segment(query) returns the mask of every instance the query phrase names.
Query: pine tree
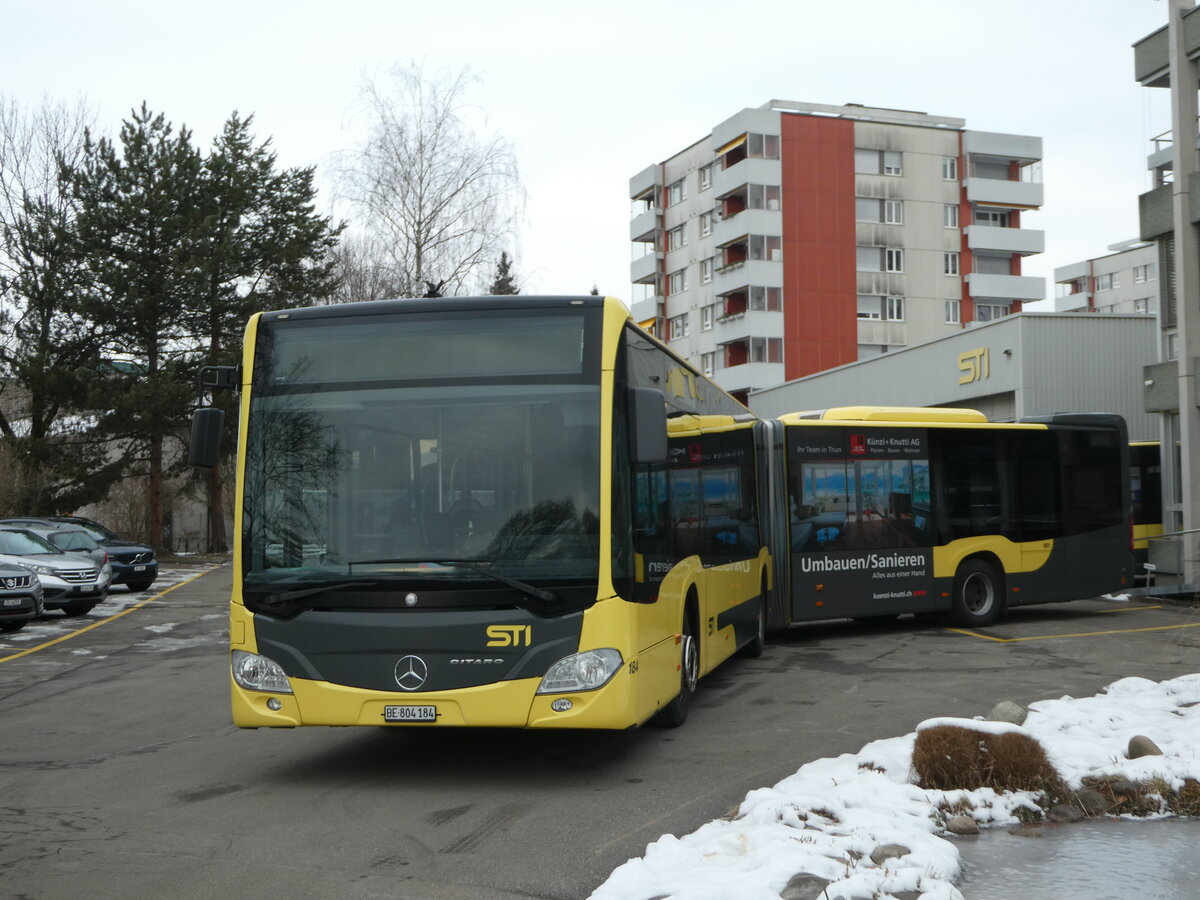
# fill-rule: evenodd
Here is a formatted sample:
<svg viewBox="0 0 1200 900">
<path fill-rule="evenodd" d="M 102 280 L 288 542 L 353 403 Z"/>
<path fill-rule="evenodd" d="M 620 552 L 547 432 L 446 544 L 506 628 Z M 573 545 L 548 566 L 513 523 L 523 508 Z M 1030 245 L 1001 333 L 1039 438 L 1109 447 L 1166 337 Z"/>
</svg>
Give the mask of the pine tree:
<svg viewBox="0 0 1200 900">
<path fill-rule="evenodd" d="M 267 141 L 257 145 L 251 131 L 252 117 L 240 117 L 236 112 L 231 115 L 202 165 L 198 205 L 201 215 L 193 241 L 195 270 L 199 275 L 195 293 L 188 300 L 192 340 L 206 364 L 235 365 L 241 358 L 242 333 L 249 316 L 261 310 L 311 305 L 327 301 L 337 286 L 332 253 L 341 228 L 333 227 L 329 219 L 314 213 L 315 191 L 312 168 L 275 170 L 276 157 Z M 227 550 L 222 479 L 219 466 L 208 472 L 209 550 Z M 235 448 L 235 396 L 222 393 L 211 400 L 226 407 L 226 448 Z"/>
<path fill-rule="evenodd" d="M 489 295 L 515 295 L 519 293 L 519 288 L 511 272 L 511 261 L 506 251 L 502 251 L 498 264 L 495 277 L 488 291 Z"/>
<path fill-rule="evenodd" d="M 151 543 L 170 549 L 164 538 L 164 444 L 186 424 L 194 396 L 187 353 L 190 300 L 195 296 L 200 275 L 193 264 L 201 212 L 200 193 L 202 161 L 187 129 L 176 132 L 161 114 L 155 116 L 144 103 L 121 128 L 119 145 L 108 140 L 86 141 L 81 165 L 71 175 L 72 192 L 79 205 L 77 224 L 79 258 L 88 270 L 92 287 L 82 304 L 83 313 L 98 327 L 107 356 L 116 363 L 107 369 L 108 415 L 104 422 L 111 436 L 124 443 L 133 459 L 144 465 L 148 478 L 148 518 Z"/>
</svg>

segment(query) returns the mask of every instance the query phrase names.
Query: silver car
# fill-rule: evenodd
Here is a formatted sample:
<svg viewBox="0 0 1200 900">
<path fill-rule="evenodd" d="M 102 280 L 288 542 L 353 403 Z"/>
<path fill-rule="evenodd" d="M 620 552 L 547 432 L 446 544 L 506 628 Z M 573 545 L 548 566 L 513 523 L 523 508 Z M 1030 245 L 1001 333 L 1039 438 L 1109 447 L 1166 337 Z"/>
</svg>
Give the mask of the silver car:
<svg viewBox="0 0 1200 900">
<path fill-rule="evenodd" d="M 41 615 L 43 611 L 43 593 L 39 578 L 33 571 L 25 567 L 5 562 L 0 562 L 0 631 L 7 632 L 15 631 L 23 627 L 29 621 Z"/>
<path fill-rule="evenodd" d="M 106 597 L 108 584 L 103 575 L 100 567 L 91 560 L 62 550 L 28 530 L 16 528 L 2 528 L 0 532 L 0 562 L 12 563 L 30 569 L 37 575 L 42 587 L 44 608 L 60 609 L 68 616 L 84 615 Z"/>
<path fill-rule="evenodd" d="M 109 554 L 85 529 L 63 525 L 55 527 L 43 527 L 21 526 L 21 530 L 27 531 L 49 542 L 59 549 L 90 560 L 101 569 L 101 578 L 106 594 L 112 583 L 112 569 Z"/>
</svg>

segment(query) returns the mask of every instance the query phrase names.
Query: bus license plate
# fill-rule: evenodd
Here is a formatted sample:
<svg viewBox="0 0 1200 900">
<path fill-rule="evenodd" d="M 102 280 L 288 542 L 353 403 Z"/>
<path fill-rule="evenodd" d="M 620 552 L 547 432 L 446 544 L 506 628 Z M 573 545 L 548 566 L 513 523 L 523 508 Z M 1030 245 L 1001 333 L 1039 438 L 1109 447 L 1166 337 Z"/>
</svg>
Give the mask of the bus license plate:
<svg viewBox="0 0 1200 900">
<path fill-rule="evenodd" d="M 391 705 L 384 708 L 384 718 L 386 722 L 435 722 L 437 718 L 436 706 L 430 705 Z"/>
</svg>

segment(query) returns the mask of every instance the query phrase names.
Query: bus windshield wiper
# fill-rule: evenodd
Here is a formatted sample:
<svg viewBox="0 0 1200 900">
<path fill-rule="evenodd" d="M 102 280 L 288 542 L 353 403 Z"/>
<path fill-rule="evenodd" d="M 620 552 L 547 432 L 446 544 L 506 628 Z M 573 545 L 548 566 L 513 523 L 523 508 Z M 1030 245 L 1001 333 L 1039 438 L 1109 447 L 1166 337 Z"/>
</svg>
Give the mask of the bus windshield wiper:
<svg viewBox="0 0 1200 900">
<path fill-rule="evenodd" d="M 310 587 L 287 590 L 280 590 L 277 586 L 248 584 L 243 587 L 244 592 L 265 597 L 264 603 L 269 606 L 279 606 L 322 593 L 354 587 L 367 587 L 375 585 L 376 581 L 344 581 L 323 583 Z"/>
<path fill-rule="evenodd" d="M 495 563 L 491 560 L 468 559 L 382 558 L 381 559 L 359 560 L 349 563 L 351 570 L 355 565 L 410 564 L 430 564 L 447 567 L 461 567 L 470 569 L 508 586 L 516 589 L 545 603 L 556 603 L 559 598 L 554 593 L 487 568 Z"/>
</svg>

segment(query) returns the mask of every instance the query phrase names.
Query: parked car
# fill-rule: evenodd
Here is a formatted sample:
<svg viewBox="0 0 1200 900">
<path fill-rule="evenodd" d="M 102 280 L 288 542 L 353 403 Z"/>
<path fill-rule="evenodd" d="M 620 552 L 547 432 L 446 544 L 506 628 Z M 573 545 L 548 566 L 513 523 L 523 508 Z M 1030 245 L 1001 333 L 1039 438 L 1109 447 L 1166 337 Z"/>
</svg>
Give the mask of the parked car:
<svg viewBox="0 0 1200 900">
<path fill-rule="evenodd" d="M 60 609 L 69 616 L 84 615 L 106 597 L 108 585 L 102 579 L 101 569 L 90 560 L 62 550 L 28 530 L 12 527 L 2 527 L 0 531 L 0 562 L 22 566 L 33 571 L 41 583 L 44 608 L 49 609 Z"/>
<path fill-rule="evenodd" d="M 27 622 L 40 616 L 44 612 L 43 599 L 43 592 L 39 578 L 31 569 L 8 562 L 0 562 L 0 631 L 9 632 L 22 628 Z"/>
<path fill-rule="evenodd" d="M 23 529 L 49 542 L 61 550 L 89 560 L 97 565 L 101 571 L 101 579 L 106 591 L 111 584 L 113 576 L 109 553 L 86 531 L 79 528 L 52 523 L 58 527 L 24 527 Z"/>
<path fill-rule="evenodd" d="M 124 540 L 103 525 L 89 518 L 73 516 L 52 516 L 48 517 L 13 517 L 0 519 L 0 526 L 76 528 L 84 530 L 108 553 L 112 572 L 112 584 L 123 584 L 133 591 L 141 591 L 150 587 L 156 579 L 158 571 L 155 549 L 147 544 Z"/>
</svg>

